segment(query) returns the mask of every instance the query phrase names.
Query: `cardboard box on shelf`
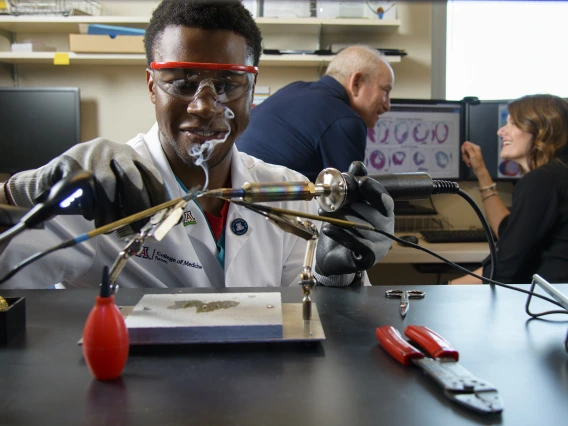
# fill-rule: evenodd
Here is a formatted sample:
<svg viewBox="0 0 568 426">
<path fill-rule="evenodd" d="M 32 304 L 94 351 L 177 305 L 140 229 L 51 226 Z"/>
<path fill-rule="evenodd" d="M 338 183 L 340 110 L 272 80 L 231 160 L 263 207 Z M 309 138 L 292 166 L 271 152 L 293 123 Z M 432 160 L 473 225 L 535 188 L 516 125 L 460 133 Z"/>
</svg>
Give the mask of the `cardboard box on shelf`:
<svg viewBox="0 0 568 426">
<path fill-rule="evenodd" d="M 69 50 L 78 53 L 145 53 L 143 40 L 144 36 L 117 36 L 112 38 L 107 35 L 96 35 L 74 34 L 69 34 Z"/>
</svg>

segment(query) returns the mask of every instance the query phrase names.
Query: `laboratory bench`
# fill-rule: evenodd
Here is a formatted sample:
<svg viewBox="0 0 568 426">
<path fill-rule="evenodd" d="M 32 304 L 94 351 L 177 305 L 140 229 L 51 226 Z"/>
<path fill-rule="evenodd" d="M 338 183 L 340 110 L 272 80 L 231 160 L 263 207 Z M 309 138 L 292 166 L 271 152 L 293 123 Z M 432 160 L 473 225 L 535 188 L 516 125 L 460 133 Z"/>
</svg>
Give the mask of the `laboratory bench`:
<svg viewBox="0 0 568 426">
<path fill-rule="evenodd" d="M 479 285 L 475 286 L 420 286 L 426 292 L 423 299 L 411 300 L 410 311 L 403 320 L 399 312 L 399 300 L 385 298 L 385 287 L 314 288 L 313 296 L 325 334 L 325 340 L 318 342 L 274 342 L 131 346 L 128 360 L 119 380 L 103 382 L 93 379 L 78 344 L 87 317 L 95 301 L 97 290 L 0 290 L 0 295 L 7 298 L 26 297 L 26 330 L 0 348 L 0 425 L 82 424 L 87 425 L 311 425 L 459 425 L 490 424 L 513 425 L 561 424 L 568 416 L 568 354 L 564 347 L 568 323 L 560 314 L 551 321 L 533 320 L 524 311 L 526 295 L 503 288 Z M 391 325 L 401 332 L 410 324 L 426 326 L 439 333 L 459 351 L 461 365 L 497 388 L 504 403 L 502 414 L 481 414 L 468 410 L 445 398 L 441 389 L 416 366 L 403 367 L 382 349 L 375 336 L 377 326 Z M 177 292 L 199 294 L 211 289 L 120 289 L 116 296 L 117 305 L 134 306 L 144 294 Z M 259 292 L 280 292 L 283 303 L 299 303 L 302 299 L 300 287 L 285 288 L 254 288 Z M 251 288 L 219 290 L 219 293 L 250 292 Z M 534 310 L 551 308 L 543 302 L 536 301 Z M 564 293 L 568 293 L 568 285 L 557 285 Z"/>
</svg>

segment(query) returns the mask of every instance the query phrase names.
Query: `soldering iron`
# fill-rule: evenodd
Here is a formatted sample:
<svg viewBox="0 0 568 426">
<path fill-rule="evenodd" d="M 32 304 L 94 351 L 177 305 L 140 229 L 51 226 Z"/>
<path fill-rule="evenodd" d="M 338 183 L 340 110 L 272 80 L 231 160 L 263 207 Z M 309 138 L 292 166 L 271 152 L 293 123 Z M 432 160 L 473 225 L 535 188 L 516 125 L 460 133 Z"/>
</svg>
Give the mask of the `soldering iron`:
<svg viewBox="0 0 568 426">
<path fill-rule="evenodd" d="M 394 200 L 408 200 L 425 199 L 434 194 L 453 194 L 459 192 L 459 187 L 457 183 L 443 180 L 433 180 L 430 175 L 424 172 L 400 173 L 385 174 L 357 177 L 350 173 L 342 173 L 333 168 L 325 168 L 318 176 L 315 182 L 302 181 L 292 182 L 273 182 L 267 183 L 247 182 L 240 188 L 225 188 L 207 191 L 201 196 L 212 196 L 230 199 L 241 199 L 246 202 L 268 202 L 298 200 L 310 200 L 315 198 L 322 209 L 328 212 L 332 212 L 359 200 L 359 186 L 364 184 L 369 179 L 374 179 L 380 183 Z"/>
</svg>

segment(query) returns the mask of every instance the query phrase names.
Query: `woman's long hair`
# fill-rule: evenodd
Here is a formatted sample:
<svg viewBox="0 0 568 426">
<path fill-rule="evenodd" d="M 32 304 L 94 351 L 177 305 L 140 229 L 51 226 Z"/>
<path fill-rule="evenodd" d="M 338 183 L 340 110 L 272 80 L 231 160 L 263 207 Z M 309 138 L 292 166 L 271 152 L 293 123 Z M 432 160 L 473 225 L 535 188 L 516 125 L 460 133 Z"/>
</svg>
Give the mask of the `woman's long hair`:
<svg viewBox="0 0 568 426">
<path fill-rule="evenodd" d="M 531 170 L 555 160 L 568 143 L 568 101 L 554 95 L 542 94 L 524 96 L 508 104 L 508 111 L 511 119 L 516 126 L 523 131 L 533 135 L 533 146 L 529 155 L 529 166 Z M 523 170 L 524 174 L 529 171 Z"/>
</svg>

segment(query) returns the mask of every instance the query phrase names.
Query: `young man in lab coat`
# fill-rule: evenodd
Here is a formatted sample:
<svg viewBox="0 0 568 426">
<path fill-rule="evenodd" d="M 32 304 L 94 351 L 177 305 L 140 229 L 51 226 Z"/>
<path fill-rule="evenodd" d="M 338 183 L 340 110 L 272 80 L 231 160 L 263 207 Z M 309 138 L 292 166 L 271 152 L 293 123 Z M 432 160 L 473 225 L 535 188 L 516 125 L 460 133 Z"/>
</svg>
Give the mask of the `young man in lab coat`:
<svg viewBox="0 0 568 426">
<path fill-rule="evenodd" d="M 65 176 L 79 169 L 92 170 L 96 180 L 97 204 L 94 212 L 85 212 L 84 216 L 99 226 L 169 199 L 180 197 L 196 185 L 210 189 L 242 186 L 246 182 L 305 181 L 305 177 L 286 168 L 267 164 L 238 151 L 233 142 L 247 127 L 261 50 L 260 32 L 249 12 L 237 1 L 220 2 L 165 0 L 155 9 L 145 36 L 148 65 L 146 77 L 150 100 L 155 106 L 157 123 L 147 133 L 138 135 L 126 144 L 119 144 L 100 139 L 77 145 L 42 168 L 16 174 L 3 185 L 0 201 L 30 208 L 40 195 Z M 214 287 L 285 286 L 297 283 L 304 261 L 306 241 L 282 230 L 256 213 L 218 198 L 200 198 L 187 204 L 181 223 L 174 227 L 162 241 L 146 240 L 141 252 L 129 259 L 116 282 L 123 287 Z M 6 283 L 4 287 L 45 288 L 61 281 L 67 287 L 93 287 L 99 284 L 103 266 L 112 264 L 126 244 L 111 233 L 51 254 L 22 271 Z M 388 252 L 391 241 L 375 233 L 352 232 L 325 225 L 320 236 L 317 252 L 316 278 L 323 285 L 348 285 Z M 81 216 L 59 216 L 47 223 L 45 230 L 26 231 L 11 241 L 0 257 L 0 271 L 7 272 L 22 259 L 94 229 L 92 223 Z M 360 202 L 336 215 L 369 223 L 381 230 L 394 232 L 393 201 L 378 183 L 363 194 L 371 204 Z M 271 203 L 275 207 L 317 214 L 317 204 L 314 200 Z"/>
</svg>

